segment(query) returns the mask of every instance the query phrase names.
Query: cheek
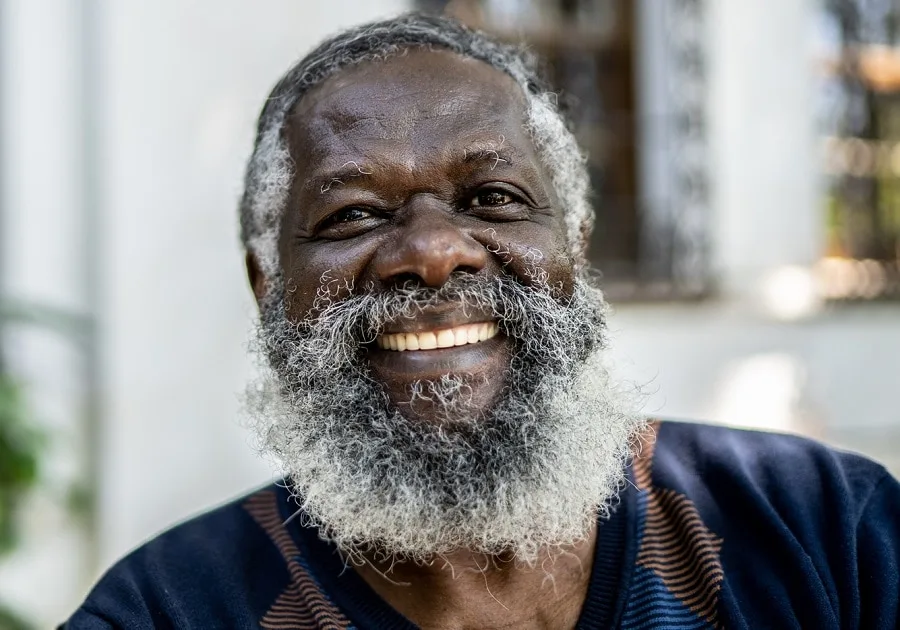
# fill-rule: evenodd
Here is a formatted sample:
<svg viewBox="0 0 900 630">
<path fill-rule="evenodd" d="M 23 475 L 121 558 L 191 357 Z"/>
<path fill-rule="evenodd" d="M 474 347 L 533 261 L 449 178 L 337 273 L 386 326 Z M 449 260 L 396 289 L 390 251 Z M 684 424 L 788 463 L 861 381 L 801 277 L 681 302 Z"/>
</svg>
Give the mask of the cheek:
<svg viewBox="0 0 900 630">
<path fill-rule="evenodd" d="M 575 271 L 576 266 L 571 253 L 566 245 L 555 251 L 555 256 L 545 262 L 543 269 L 548 273 L 547 283 L 551 286 L 557 286 L 561 287 L 563 294 L 567 296 L 571 296 L 574 290 Z"/>
<path fill-rule="evenodd" d="M 335 301 L 347 297 L 354 288 L 359 287 L 363 280 L 368 263 L 374 255 L 377 245 L 360 239 L 349 241 L 295 245 L 282 253 L 281 260 L 285 280 L 287 313 L 291 318 L 306 317 L 313 307 L 319 295 L 327 295 Z"/>
<path fill-rule="evenodd" d="M 496 227 L 486 234 L 479 235 L 478 240 L 485 245 L 507 272 L 511 273 L 528 285 L 532 282 L 536 274 L 544 277 L 550 286 L 561 286 L 564 292 L 570 293 L 573 286 L 574 264 L 562 231 L 548 225 L 521 222 L 505 224 Z"/>
<path fill-rule="evenodd" d="M 574 290 L 575 266 L 570 252 L 567 247 L 562 246 L 547 253 L 544 258 L 538 266 L 545 278 L 546 284 L 555 289 L 559 290 L 562 296 L 570 297 Z"/>
</svg>

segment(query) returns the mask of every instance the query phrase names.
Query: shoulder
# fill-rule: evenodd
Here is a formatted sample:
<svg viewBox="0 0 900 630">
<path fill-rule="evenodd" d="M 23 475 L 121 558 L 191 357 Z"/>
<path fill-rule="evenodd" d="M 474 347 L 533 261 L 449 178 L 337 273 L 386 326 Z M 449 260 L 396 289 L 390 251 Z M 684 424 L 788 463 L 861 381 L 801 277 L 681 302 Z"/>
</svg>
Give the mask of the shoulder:
<svg viewBox="0 0 900 630">
<path fill-rule="evenodd" d="M 118 562 L 103 576 L 65 627 L 70 628 L 118 627 L 139 628 L 168 627 L 193 627 L 197 620 L 217 621 L 225 627 L 245 627 L 257 619 L 290 579 L 283 553 L 272 534 L 283 520 L 278 506 L 287 497 L 279 487 L 271 486 L 256 491 L 176 526 L 149 541 Z"/>
<path fill-rule="evenodd" d="M 715 575 L 720 575 L 721 614 L 729 627 L 755 627 L 770 624 L 775 618 L 802 620 L 801 627 L 891 627 L 898 619 L 898 590 L 900 586 L 900 484 L 880 465 L 862 456 L 838 450 L 804 437 L 677 422 L 656 422 L 634 461 L 634 479 L 652 510 L 670 520 L 682 513 L 677 531 L 701 533 L 708 545 L 697 552 L 700 558 L 709 548 L 714 550 Z"/>
<path fill-rule="evenodd" d="M 728 497 L 743 501 L 761 502 L 786 517 L 795 511 L 812 515 L 809 508 L 833 509 L 839 505 L 860 517 L 872 493 L 891 476 L 883 466 L 863 456 L 833 448 L 814 440 L 800 436 L 679 422 L 664 421 L 656 424 L 651 465 L 654 484 L 679 490 L 701 502 L 707 499 L 720 503 Z"/>
</svg>

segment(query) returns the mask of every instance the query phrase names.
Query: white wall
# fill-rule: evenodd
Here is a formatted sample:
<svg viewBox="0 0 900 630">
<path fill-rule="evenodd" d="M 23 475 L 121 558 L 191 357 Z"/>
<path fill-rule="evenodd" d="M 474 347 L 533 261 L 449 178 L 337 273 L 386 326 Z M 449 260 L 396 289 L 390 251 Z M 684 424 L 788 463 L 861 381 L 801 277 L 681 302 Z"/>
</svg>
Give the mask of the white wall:
<svg viewBox="0 0 900 630">
<path fill-rule="evenodd" d="M 900 414 L 897 410 L 896 394 L 900 381 L 900 305 L 864 305 L 828 310 L 800 321 L 790 322 L 760 315 L 721 301 L 697 305 L 618 305 L 611 326 L 615 339 L 614 354 L 622 374 L 643 386 L 648 396 L 645 411 L 661 416 L 805 433 L 866 453 L 886 463 L 900 475 Z"/>
</svg>

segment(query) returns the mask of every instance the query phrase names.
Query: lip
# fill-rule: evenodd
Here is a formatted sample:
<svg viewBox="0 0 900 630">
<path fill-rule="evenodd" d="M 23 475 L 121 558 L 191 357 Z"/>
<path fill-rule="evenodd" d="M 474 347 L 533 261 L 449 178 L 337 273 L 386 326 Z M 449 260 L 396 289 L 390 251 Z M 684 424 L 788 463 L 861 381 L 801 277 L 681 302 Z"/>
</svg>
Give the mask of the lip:
<svg viewBox="0 0 900 630">
<path fill-rule="evenodd" d="M 499 367 L 509 361 L 508 339 L 501 333 L 496 336 L 477 343 L 454 347 L 402 352 L 382 349 L 373 344 L 367 346 L 367 356 L 370 363 L 379 376 L 386 379 L 408 381 L 423 379 L 435 379 L 450 373 L 471 373 L 482 372 L 491 367 Z"/>
</svg>

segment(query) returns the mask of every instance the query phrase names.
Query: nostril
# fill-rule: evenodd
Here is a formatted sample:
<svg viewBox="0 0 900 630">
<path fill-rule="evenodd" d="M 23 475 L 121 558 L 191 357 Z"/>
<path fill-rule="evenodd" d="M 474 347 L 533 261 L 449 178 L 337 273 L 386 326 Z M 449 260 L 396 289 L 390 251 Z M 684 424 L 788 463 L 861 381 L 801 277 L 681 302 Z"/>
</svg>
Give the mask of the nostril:
<svg viewBox="0 0 900 630">
<path fill-rule="evenodd" d="M 480 270 L 479 268 L 472 266 L 465 265 L 457 266 L 454 272 L 458 272 L 468 274 L 477 274 Z"/>
<path fill-rule="evenodd" d="M 395 287 L 402 287 L 407 285 L 414 286 L 419 286 L 424 284 L 422 278 L 414 272 L 403 272 L 396 275 L 391 279 Z"/>
</svg>

